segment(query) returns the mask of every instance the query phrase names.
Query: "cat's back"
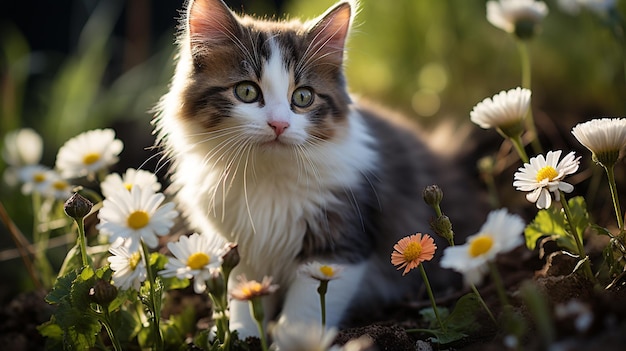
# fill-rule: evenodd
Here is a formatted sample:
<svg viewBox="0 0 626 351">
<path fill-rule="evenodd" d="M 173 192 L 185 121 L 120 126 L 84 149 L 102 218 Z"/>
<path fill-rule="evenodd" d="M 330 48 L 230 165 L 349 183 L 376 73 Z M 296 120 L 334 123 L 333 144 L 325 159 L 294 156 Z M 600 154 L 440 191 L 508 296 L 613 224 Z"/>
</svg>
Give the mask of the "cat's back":
<svg viewBox="0 0 626 351">
<path fill-rule="evenodd" d="M 475 219 L 480 217 L 486 210 L 480 195 L 478 184 L 471 168 L 467 167 L 469 154 L 453 156 L 430 147 L 428 133 L 420 129 L 413 121 L 406 117 L 366 101 L 357 101 L 356 106 L 376 144 L 375 148 L 379 155 L 376 174 L 367 181 L 375 195 L 379 212 L 373 213 L 372 229 L 380 234 L 376 238 L 374 261 L 371 277 L 373 287 L 378 286 L 383 290 L 390 284 L 403 285 L 410 289 L 411 284 L 398 282 L 402 277 L 390 263 L 389 258 L 395 243 L 401 238 L 418 232 L 431 234 L 442 249 L 447 245 L 445 240 L 436 236 L 430 226 L 430 222 L 435 216 L 435 212 L 423 200 L 423 191 L 428 185 L 437 184 L 444 192 L 444 199 L 440 208 L 451 218 L 458 241 L 476 230 Z M 446 289 L 460 283 L 451 274 L 437 267 L 431 267 L 439 273 L 433 278 L 433 285 Z M 442 250 L 438 250 L 436 256 L 441 255 Z M 403 289 L 398 289 L 395 293 L 401 293 Z"/>
</svg>

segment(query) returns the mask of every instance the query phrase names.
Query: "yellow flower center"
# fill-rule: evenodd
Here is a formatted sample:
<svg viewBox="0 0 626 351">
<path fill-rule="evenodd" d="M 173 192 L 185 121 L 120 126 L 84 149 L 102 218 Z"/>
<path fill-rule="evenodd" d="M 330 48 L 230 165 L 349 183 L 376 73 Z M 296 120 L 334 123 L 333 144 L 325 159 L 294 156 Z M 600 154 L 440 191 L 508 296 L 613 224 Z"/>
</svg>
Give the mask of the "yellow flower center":
<svg viewBox="0 0 626 351">
<path fill-rule="evenodd" d="M 333 277 L 335 274 L 333 268 L 327 265 L 322 265 L 319 269 L 322 274 L 328 277 Z"/>
<path fill-rule="evenodd" d="M 38 173 L 33 174 L 33 181 L 36 183 L 40 183 L 45 181 L 46 179 L 46 177 L 44 173 L 42 173 L 38 172 Z"/>
<path fill-rule="evenodd" d="M 253 281 L 254 282 L 250 282 L 241 288 L 241 292 L 242 292 L 244 296 L 249 297 L 260 295 L 263 289 L 263 287 L 261 283 Z"/>
<path fill-rule="evenodd" d="M 421 244 L 417 242 L 410 242 L 407 246 L 403 253 L 404 259 L 408 262 L 416 260 L 420 255 L 421 254 L 423 249 Z"/>
<path fill-rule="evenodd" d="M 469 255 L 474 258 L 482 255 L 486 253 L 490 250 L 493 245 L 493 237 L 484 234 L 477 237 L 470 243 L 469 250 Z"/>
<path fill-rule="evenodd" d="M 83 158 L 83 163 L 87 165 L 90 165 L 96 162 L 100 159 L 100 154 L 98 153 L 93 152 L 91 153 L 87 153 Z"/>
<path fill-rule="evenodd" d="M 197 270 L 195 269 L 200 269 L 206 265 L 210 262 L 210 256 L 202 252 L 196 252 L 189 256 L 186 265 L 192 269 Z"/>
<path fill-rule="evenodd" d="M 124 187 L 129 191 L 131 191 L 131 190 L 133 186 L 133 184 L 129 183 L 124 183 Z"/>
<path fill-rule="evenodd" d="M 129 264 L 130 268 L 134 271 L 141 260 L 141 254 L 138 252 L 134 252 L 129 259 Z"/>
<path fill-rule="evenodd" d="M 136 230 L 144 227 L 149 223 L 150 217 L 148 213 L 144 211 L 140 210 L 132 212 L 128 217 L 127 220 L 127 225 L 131 228 Z"/>
<path fill-rule="evenodd" d="M 553 167 L 549 166 L 545 166 L 538 171 L 536 177 L 537 182 L 541 182 L 542 180 L 547 179 L 551 181 L 558 176 L 558 173 Z"/>
<path fill-rule="evenodd" d="M 56 180 L 58 181 L 53 182 L 52 187 L 57 190 L 63 190 L 67 188 L 68 187 L 68 183 L 66 181 L 60 180 Z"/>
</svg>

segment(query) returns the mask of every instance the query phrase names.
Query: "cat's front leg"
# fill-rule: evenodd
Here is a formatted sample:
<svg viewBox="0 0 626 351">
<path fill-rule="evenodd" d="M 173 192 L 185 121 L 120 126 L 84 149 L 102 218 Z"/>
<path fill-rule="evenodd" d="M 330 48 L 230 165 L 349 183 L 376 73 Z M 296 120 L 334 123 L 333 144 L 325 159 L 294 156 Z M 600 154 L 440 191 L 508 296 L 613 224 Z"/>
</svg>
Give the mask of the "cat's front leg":
<svg viewBox="0 0 626 351">
<path fill-rule="evenodd" d="M 250 336 L 258 336 L 258 329 L 255 322 L 251 316 L 250 312 L 249 301 L 240 301 L 234 299 L 230 301 L 229 311 L 230 309 L 230 329 L 234 331 L 236 330 L 238 334 L 240 339 L 244 339 Z"/>
<path fill-rule="evenodd" d="M 320 282 L 304 274 L 296 274 L 294 279 L 288 290 L 279 321 L 279 324 L 285 323 L 294 324 L 306 324 L 321 323 L 321 312 L 320 297 L 317 290 L 319 286 Z M 338 326 L 342 319 L 347 309 L 360 289 L 368 288 L 362 286 L 363 278 L 367 268 L 367 261 L 355 264 L 341 264 L 342 269 L 338 278 L 328 282 L 328 289 L 325 296 L 326 316 L 326 326 L 329 328 Z"/>
</svg>

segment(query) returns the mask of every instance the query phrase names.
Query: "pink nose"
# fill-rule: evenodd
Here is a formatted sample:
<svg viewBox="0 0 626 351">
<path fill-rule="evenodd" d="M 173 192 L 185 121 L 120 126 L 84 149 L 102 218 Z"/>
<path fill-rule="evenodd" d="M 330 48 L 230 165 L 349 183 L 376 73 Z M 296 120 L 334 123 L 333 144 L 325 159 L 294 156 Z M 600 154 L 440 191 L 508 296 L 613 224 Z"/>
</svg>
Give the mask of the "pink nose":
<svg viewBox="0 0 626 351">
<path fill-rule="evenodd" d="M 268 124 L 274 131 L 277 137 L 284 133 L 285 129 L 287 129 L 290 125 L 288 122 L 284 121 L 272 121 L 268 122 Z"/>
</svg>

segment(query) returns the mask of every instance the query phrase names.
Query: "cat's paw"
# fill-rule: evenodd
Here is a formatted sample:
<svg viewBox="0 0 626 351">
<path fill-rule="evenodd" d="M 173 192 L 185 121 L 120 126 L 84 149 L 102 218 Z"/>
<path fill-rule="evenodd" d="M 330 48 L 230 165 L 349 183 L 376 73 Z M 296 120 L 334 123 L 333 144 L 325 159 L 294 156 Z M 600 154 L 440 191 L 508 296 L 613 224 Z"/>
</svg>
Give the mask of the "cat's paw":
<svg viewBox="0 0 626 351">
<path fill-rule="evenodd" d="M 240 339 L 243 340 L 250 336 L 258 337 L 259 335 L 257 325 L 255 321 L 251 318 L 250 312 L 249 305 L 247 301 L 232 300 L 230 308 L 230 327 L 231 331 L 237 331 Z"/>
<path fill-rule="evenodd" d="M 231 331 L 236 331 L 240 340 L 244 340 L 249 337 L 259 337 L 258 329 L 256 325 L 250 326 L 251 325 L 246 325 L 246 323 L 231 322 L 230 327 Z"/>
</svg>

